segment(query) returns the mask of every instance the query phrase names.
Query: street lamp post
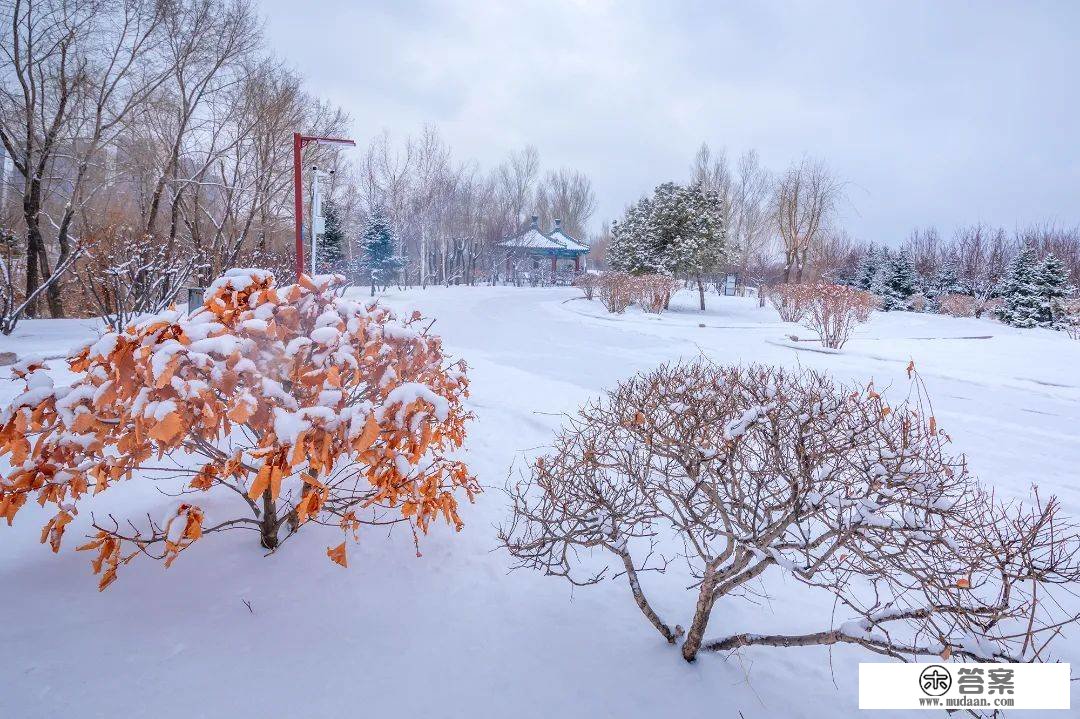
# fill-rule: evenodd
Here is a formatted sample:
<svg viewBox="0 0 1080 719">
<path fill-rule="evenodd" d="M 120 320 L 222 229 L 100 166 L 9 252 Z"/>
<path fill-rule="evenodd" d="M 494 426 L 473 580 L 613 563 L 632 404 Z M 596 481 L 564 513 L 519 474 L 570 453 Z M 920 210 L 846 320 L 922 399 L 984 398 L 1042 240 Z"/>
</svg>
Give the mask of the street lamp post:
<svg viewBox="0 0 1080 719">
<path fill-rule="evenodd" d="M 331 143 L 355 146 L 356 142 L 350 139 L 309 136 L 294 132 L 293 139 L 294 183 L 294 217 L 296 260 L 295 266 L 297 279 L 304 273 L 305 266 L 303 240 L 303 201 L 301 156 L 303 148 L 310 143 Z"/>
</svg>

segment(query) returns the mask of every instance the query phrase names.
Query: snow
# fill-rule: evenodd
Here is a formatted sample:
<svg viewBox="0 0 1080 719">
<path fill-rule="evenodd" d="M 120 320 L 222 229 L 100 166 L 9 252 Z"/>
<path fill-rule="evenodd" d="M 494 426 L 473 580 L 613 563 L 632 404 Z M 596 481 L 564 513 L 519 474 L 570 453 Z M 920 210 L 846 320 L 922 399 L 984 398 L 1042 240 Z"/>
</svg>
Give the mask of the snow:
<svg viewBox="0 0 1080 719">
<path fill-rule="evenodd" d="M 250 532 L 227 532 L 196 543 L 167 571 L 157 562 L 135 560 L 106 592 L 98 595 L 87 555 L 72 550 L 88 526 L 91 511 L 139 520 L 175 512 L 177 499 L 163 494 L 153 482 L 125 482 L 82 503 L 59 556 L 37 543 L 46 510 L 25 507 L 12 527 L 0 526 L 0 585 L 8 621 L 0 624 L 0 717 L 127 717 L 150 705 L 157 719 L 197 716 L 332 716 L 353 705 L 380 717 L 422 706 L 429 716 L 505 717 L 663 717 L 676 715 L 815 718 L 857 715 L 857 662 L 881 660 L 858 647 L 752 648 L 730 655 L 706 655 L 690 666 L 647 625 L 621 579 L 582 589 L 526 570 L 509 572 L 509 557 L 496 549 L 495 526 L 507 517 L 507 500 L 500 491 L 574 408 L 635 371 L 702 354 L 717 362 L 763 362 L 825 370 L 845 381 L 869 381 L 898 401 L 907 394 L 906 365 L 912 358 L 926 382 L 938 421 L 978 475 L 1004 499 L 1026 496 L 1030 483 L 1061 498 L 1064 512 L 1080 517 L 1080 491 L 1075 468 L 1080 460 L 1080 343 L 1051 330 L 1011 328 L 996 322 L 900 312 L 876 313 L 839 353 L 820 353 L 816 341 L 787 342 L 784 336 L 808 334 L 750 299 L 710 297 L 706 313 L 696 312 L 696 293 L 680 292 L 666 315 L 610 315 L 569 288 L 436 288 L 388 293 L 382 300 L 396 310 L 418 308 L 431 319 L 448 352 L 469 364 L 471 422 L 465 458 L 487 491 L 462 509 L 462 533 L 440 526 L 421 539 L 422 558 L 415 559 L 411 535 L 400 528 L 361 531 L 359 543 L 348 542 L 349 570 L 326 561 L 325 548 L 341 542 L 337 528 L 311 526 L 267 558 Z M 827 598 L 799 590 L 788 572 L 776 566 L 762 577 L 770 602 L 721 600 L 706 636 L 740 632 L 877 631 L 834 609 Z M 0 349 L 56 357 L 76 343 L 95 343 L 105 330 L 99 322 L 25 320 Z M 664 619 L 686 625 L 694 599 L 674 562 L 667 576 L 648 572 L 640 581 Z M 1055 646 L 1064 661 L 1080 662 L 1080 645 L 1075 627 Z M 222 497 L 206 509 L 217 521 L 236 514 L 236 497 Z M 424 699 L 397 691 L 404 677 L 423 677 Z M 282 430 L 292 435 L 315 415 L 284 414 Z M 978 637 L 954 637 L 958 645 L 983 653 L 994 650 Z M 47 362 L 57 387 L 72 379 L 62 361 Z M 21 387 L 4 383 L 0 400 L 11 401 Z M 806 501 L 840 504 L 845 498 L 812 496 Z M 422 384 L 401 397 L 422 397 Z M 372 409 L 351 408 L 358 419 Z M 363 302 L 366 288 L 350 296 Z"/>
</svg>

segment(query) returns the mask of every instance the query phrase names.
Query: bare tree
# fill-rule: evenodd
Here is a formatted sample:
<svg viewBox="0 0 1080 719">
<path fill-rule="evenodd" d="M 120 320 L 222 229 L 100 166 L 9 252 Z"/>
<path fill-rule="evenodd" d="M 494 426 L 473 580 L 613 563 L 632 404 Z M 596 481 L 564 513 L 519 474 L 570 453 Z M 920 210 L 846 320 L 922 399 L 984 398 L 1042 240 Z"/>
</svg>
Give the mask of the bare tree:
<svg viewBox="0 0 1080 719">
<path fill-rule="evenodd" d="M 586 236 L 588 224 L 596 208 L 596 198 L 589 178 L 581 172 L 564 168 L 546 174 L 536 193 L 535 213 L 539 216 L 543 226 L 552 226 L 554 219 L 560 219 L 565 230 L 572 236 L 581 238 Z"/>
<path fill-rule="evenodd" d="M 47 178 L 62 143 L 77 113 L 77 106 L 87 81 L 87 58 L 80 52 L 99 7 L 97 3 L 73 4 L 59 0 L 13 0 L 3 4 L 2 23 L 5 29 L 0 47 L 6 69 L 0 76 L 0 138 L 21 180 L 22 217 L 26 233 L 26 270 L 25 295 L 30 301 L 21 307 L 30 316 L 35 316 L 40 283 L 53 284 L 58 280 L 51 268 L 42 227 L 42 214 Z"/>
<path fill-rule="evenodd" d="M 807 263 L 808 254 L 815 240 L 830 221 L 843 195 L 843 183 L 837 179 L 822 161 L 805 157 L 791 166 L 778 181 L 774 190 L 773 211 L 778 233 L 782 241 L 785 256 L 784 282 L 800 282 Z"/>
<path fill-rule="evenodd" d="M 772 254 L 773 225 L 769 210 L 770 194 L 772 190 L 772 179 L 769 172 L 761 165 L 757 152 L 751 149 L 741 155 L 737 163 L 735 176 L 730 195 L 731 215 L 729 237 L 737 252 L 737 270 L 744 285 L 750 283 L 755 256 Z"/>
</svg>

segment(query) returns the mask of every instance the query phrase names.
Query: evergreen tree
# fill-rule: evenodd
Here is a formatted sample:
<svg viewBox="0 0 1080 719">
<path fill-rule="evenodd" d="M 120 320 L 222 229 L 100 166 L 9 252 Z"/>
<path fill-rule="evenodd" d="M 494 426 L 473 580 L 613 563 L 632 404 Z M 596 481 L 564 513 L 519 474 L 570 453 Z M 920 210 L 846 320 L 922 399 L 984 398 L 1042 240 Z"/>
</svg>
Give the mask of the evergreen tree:
<svg viewBox="0 0 1080 719">
<path fill-rule="evenodd" d="M 317 244 L 317 265 L 320 272 L 332 272 L 339 269 L 344 258 L 345 235 L 341 223 L 340 215 L 336 206 L 333 202 L 327 201 L 323 208 L 323 214 L 325 221 L 325 228 Z"/>
<path fill-rule="evenodd" d="M 883 311 L 898 310 L 905 310 L 910 308 L 910 298 L 918 291 L 918 282 L 916 270 L 907 252 L 901 251 L 887 260 L 883 265 L 875 284 L 875 293 L 882 298 L 882 307 Z"/>
<path fill-rule="evenodd" d="M 871 243 L 862 257 L 852 282 L 853 286 L 865 291 L 871 291 L 880 269 L 882 257 L 880 252 L 876 245 Z"/>
<path fill-rule="evenodd" d="M 687 187 L 671 183 L 664 183 L 655 189 L 652 197 L 643 198 L 628 209 L 623 220 L 612 224 L 612 243 L 608 253 L 609 262 L 614 269 L 639 274 L 679 275 L 695 280 L 699 290 L 701 309 L 704 309 L 704 278 L 719 268 L 729 255 L 722 201 L 716 192 L 698 184 Z"/>
<path fill-rule="evenodd" d="M 403 265 L 402 259 L 395 254 L 395 239 L 391 225 L 382 208 L 377 207 L 372 213 L 361 237 L 359 265 L 360 282 L 370 282 L 372 297 L 377 286 L 387 287 L 396 274 Z"/>
<path fill-rule="evenodd" d="M 1065 325 L 1065 314 L 1064 301 L 1071 293 L 1073 289 L 1069 283 L 1068 272 L 1063 262 L 1052 254 L 1048 254 L 1036 269 L 1041 300 L 1040 305 L 1039 325 L 1059 329 Z"/>
<path fill-rule="evenodd" d="M 613 221 L 611 227 L 611 241 L 608 251 L 608 261 L 612 269 L 635 274 L 662 273 L 667 269 L 663 265 L 663 252 L 658 240 L 651 231 L 650 220 L 652 209 L 652 198 L 642 197 L 639 201 L 627 208 L 623 219 Z"/>
<path fill-rule="evenodd" d="M 1005 323 L 1013 326 L 1026 328 L 1038 326 L 1043 316 L 1043 302 L 1041 280 L 1036 250 L 1029 246 L 1024 248 L 1009 265 L 1008 273 L 1000 292 L 1005 304 L 997 313 L 999 318 Z"/>
<path fill-rule="evenodd" d="M 951 294 L 965 294 L 965 289 L 959 277 L 959 267 L 958 260 L 955 254 L 949 254 L 944 259 L 933 276 L 926 285 L 927 311 L 940 312 L 940 297 Z"/>
<path fill-rule="evenodd" d="M 959 276 L 959 265 L 958 258 L 954 255 L 949 255 L 943 261 L 932 281 L 932 291 L 935 296 L 941 296 L 947 294 L 965 294 L 965 288 Z"/>
</svg>

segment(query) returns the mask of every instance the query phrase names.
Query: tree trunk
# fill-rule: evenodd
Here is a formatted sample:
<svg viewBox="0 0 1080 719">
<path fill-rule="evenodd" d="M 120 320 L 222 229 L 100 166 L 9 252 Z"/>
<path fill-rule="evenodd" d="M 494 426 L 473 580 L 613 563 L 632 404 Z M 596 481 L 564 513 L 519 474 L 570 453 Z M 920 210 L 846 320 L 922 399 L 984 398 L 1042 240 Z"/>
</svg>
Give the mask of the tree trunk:
<svg viewBox="0 0 1080 719">
<path fill-rule="evenodd" d="M 276 512 L 276 506 L 269 489 L 265 489 L 262 495 L 262 516 L 260 522 L 260 543 L 262 547 L 269 550 L 273 550 L 277 548 L 279 544 L 278 533 L 280 522 Z"/>
<path fill-rule="evenodd" d="M 683 657 L 688 662 L 695 661 L 697 653 L 701 646 L 715 599 L 714 593 L 717 577 L 715 570 L 707 569 L 699 590 L 699 594 L 695 609 L 694 618 L 682 648 Z"/>
<path fill-rule="evenodd" d="M 703 282 L 700 276 L 697 279 L 697 283 L 699 295 L 699 305 L 701 311 L 705 311 L 706 307 L 705 302 L 705 291 Z"/>
</svg>

